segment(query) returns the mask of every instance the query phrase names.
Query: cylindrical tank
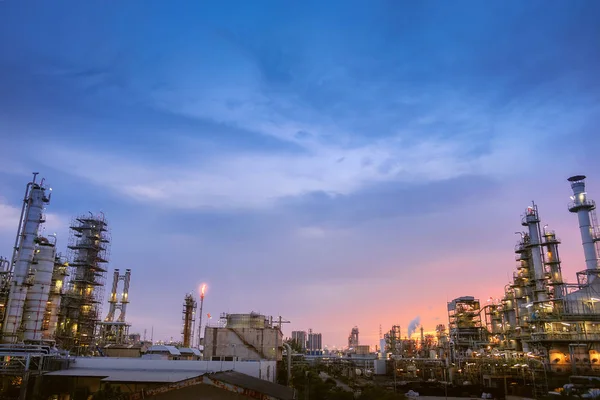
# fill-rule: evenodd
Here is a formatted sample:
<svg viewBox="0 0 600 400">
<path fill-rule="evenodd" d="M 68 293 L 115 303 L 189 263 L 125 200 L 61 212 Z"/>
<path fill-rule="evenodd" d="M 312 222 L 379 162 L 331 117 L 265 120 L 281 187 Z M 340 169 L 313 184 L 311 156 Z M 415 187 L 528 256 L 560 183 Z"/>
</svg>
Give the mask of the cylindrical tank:
<svg viewBox="0 0 600 400">
<path fill-rule="evenodd" d="M 227 314 L 227 327 L 236 329 L 247 328 L 252 328 L 261 329 L 265 328 L 267 318 L 263 315 L 253 313 L 249 314 Z"/>
<path fill-rule="evenodd" d="M 17 331 L 21 323 L 23 314 L 23 310 L 28 288 L 26 282 L 34 256 L 35 244 L 39 227 L 42 221 L 42 215 L 44 203 L 48 201 L 43 187 L 36 183 L 30 183 L 30 189 L 26 197 L 23 211 L 24 221 L 20 232 L 19 233 L 18 248 L 15 255 L 14 273 L 11 285 L 8 308 L 8 312 L 4 327 L 4 341 L 12 343 L 17 342 Z"/>
<path fill-rule="evenodd" d="M 47 329 L 43 331 L 42 338 L 45 340 L 53 340 L 58 323 L 58 311 L 60 306 L 65 277 L 67 276 L 67 265 L 63 263 L 60 259 L 55 259 L 52 276 L 52 281 L 48 299 L 47 313 L 49 314 Z"/>
<path fill-rule="evenodd" d="M 27 292 L 23 317 L 24 333 L 23 337 L 24 341 L 40 341 L 42 338 L 42 327 L 46 310 L 51 286 L 55 255 L 55 246 L 44 239 L 40 238 L 40 243 L 37 248 L 35 256 L 35 272 L 32 285 Z"/>
</svg>

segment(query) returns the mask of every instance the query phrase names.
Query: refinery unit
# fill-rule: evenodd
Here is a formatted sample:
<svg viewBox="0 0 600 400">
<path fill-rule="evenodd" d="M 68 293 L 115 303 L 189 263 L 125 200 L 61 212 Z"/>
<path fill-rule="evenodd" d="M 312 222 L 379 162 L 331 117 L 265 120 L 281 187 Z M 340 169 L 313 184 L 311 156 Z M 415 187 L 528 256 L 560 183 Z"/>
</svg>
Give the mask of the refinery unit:
<svg viewBox="0 0 600 400">
<path fill-rule="evenodd" d="M 586 268 L 576 273 L 576 283 L 568 283 L 563 279 L 559 251 L 560 241 L 555 232 L 542 225 L 537 205 L 533 202 L 525 211 L 521 223 L 526 229 L 519 233 L 520 239 L 515 247 L 517 266 L 511 281 L 505 288 L 503 297 L 484 306 L 475 298 L 466 296 L 455 299 L 448 304 L 450 356 L 454 360 L 469 357 L 473 352 L 490 350 L 508 353 L 523 353 L 540 361 L 546 370 L 558 373 L 586 374 L 600 372 L 600 295 L 600 269 L 598 263 L 600 253 L 598 224 L 595 211 L 595 202 L 588 197 L 585 187 L 585 176 L 580 175 L 569 178 L 573 193 L 568 207 L 569 211 L 577 215 L 585 258 Z"/>
<path fill-rule="evenodd" d="M 40 234 L 45 220 L 44 211 L 51 198 L 51 189 L 45 187 L 44 180 L 37 182 L 37 172 L 26 187 L 13 253 L 12 260 L 2 259 L 0 301 L 2 306 L 1 323 L 1 343 L 14 345 L 21 344 L 56 347 L 72 354 L 91 355 L 97 351 L 97 343 L 100 338 L 103 343 L 121 343 L 127 335 L 128 325 L 125 320 L 130 273 L 129 268 L 124 275 L 119 275 L 119 270 L 115 270 L 113 288 L 109 302 L 110 309 L 105 321 L 100 324 L 104 286 L 106 277 L 110 240 L 107 222 L 103 214 L 95 215 L 91 213 L 77 217 L 70 223 L 70 235 L 67 258 L 57 252 L 57 239 L 55 235 L 46 237 Z M 117 300 L 117 285 L 120 280 L 125 281 L 121 299 Z M 117 321 L 113 320 L 116 309 L 121 311 Z"/>
<path fill-rule="evenodd" d="M 600 375 L 600 233 L 595 212 L 596 205 L 587 195 L 584 175 L 569 177 L 573 194 L 567 210 L 577 215 L 587 268 L 576 273 L 576 283 L 569 283 L 563 278 L 559 253 L 560 241 L 556 233 L 542 224 L 537 203 L 527 207 L 520 223 L 524 228 L 515 247 L 517 267 L 502 296 L 481 301 L 473 296 L 461 296 L 447 303 L 448 326 L 440 325 L 427 333 L 417 317 L 409 323 L 404 337 L 400 325 L 393 325 L 385 335 L 380 327 L 379 343 L 374 354 L 369 345 L 361 344 L 357 325 L 349 331 L 347 347 L 339 352 L 323 348 L 321 333 L 292 331 L 292 341 L 296 343 L 295 362 L 342 366 L 346 377 L 365 379 L 374 375 L 387 375 L 404 381 L 477 382 L 497 388 L 508 381 L 525 387 L 533 380 L 534 396 L 546 392 L 556 376 Z M 284 351 L 291 367 L 292 349 L 283 338 L 282 324 L 290 322 L 256 313 L 242 314 L 223 313 L 216 323 L 201 324 L 206 284 L 200 287 L 198 300 L 190 293 L 183 298 L 181 343 L 153 343 L 131 338 L 127 318 L 131 269 L 113 270 L 106 317 L 102 319 L 102 306 L 111 242 L 107 220 L 102 213 L 77 216 L 71 223 L 66 257 L 58 252 L 56 235 L 42 236 L 45 208 L 51 199 L 50 191 L 35 173 L 32 181 L 27 184 L 12 259 L 0 258 L 0 356 L 4 361 L 4 374 L 19 374 L 21 366 L 34 365 L 39 374 L 63 368 L 71 356 L 138 358 L 143 360 L 229 362 L 283 361 Z M 274 373 L 274 368 L 265 370 L 268 376 Z"/>
</svg>

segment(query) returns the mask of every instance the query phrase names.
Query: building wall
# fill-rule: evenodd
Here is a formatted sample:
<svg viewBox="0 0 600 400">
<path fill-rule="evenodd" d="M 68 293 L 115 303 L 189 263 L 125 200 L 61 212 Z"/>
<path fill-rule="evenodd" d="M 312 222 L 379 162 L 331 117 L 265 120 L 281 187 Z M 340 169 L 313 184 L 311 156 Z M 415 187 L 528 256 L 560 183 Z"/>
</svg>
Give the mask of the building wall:
<svg viewBox="0 0 600 400">
<path fill-rule="evenodd" d="M 261 379 L 275 382 L 276 378 L 274 372 L 276 369 L 276 361 L 272 360 L 250 361 L 246 362 L 242 361 L 205 361 L 169 360 L 157 360 L 137 358 L 88 357 L 76 357 L 70 369 L 97 369 L 120 370 L 148 370 L 183 371 L 216 372 L 231 370 Z"/>
<path fill-rule="evenodd" d="M 278 329 L 272 328 L 256 329 L 258 328 L 228 328 L 206 327 L 204 338 L 204 360 L 213 360 L 216 356 L 220 359 L 229 358 L 243 361 L 248 360 L 282 360 L 282 353 L 283 335 Z"/>
</svg>

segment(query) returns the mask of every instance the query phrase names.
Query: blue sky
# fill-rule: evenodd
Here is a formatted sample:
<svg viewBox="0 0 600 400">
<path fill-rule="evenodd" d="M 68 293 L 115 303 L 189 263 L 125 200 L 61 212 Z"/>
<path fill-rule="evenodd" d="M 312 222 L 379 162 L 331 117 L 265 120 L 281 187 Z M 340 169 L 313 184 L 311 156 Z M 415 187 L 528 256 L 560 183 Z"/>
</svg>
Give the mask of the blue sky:
<svg viewBox="0 0 600 400">
<path fill-rule="evenodd" d="M 47 229 L 59 233 L 59 246 L 66 247 L 69 218 L 88 211 L 104 211 L 112 225 L 112 268 L 132 268 L 130 319 L 136 331 L 154 326 L 156 338 L 180 337 L 180 314 L 184 295 L 206 281 L 209 287 L 205 307 L 210 313 L 259 311 L 292 319 L 288 328 L 323 331 L 325 344 L 342 344 L 354 324 L 373 345 L 380 325 L 406 324 L 418 314 L 427 329 L 444 320 L 445 301 L 460 295 L 499 296 L 514 266 L 512 250 L 520 214 L 533 198 L 540 203 L 540 213 L 563 235 L 566 275 L 583 268 L 575 218 L 565 210 L 570 190 L 564 178 L 577 173 L 589 174 L 590 194 L 600 199 L 597 150 L 600 107 L 599 3 L 592 1 L 438 1 L 222 2 L 102 1 L 1 1 L 0 7 L 0 254 L 9 255 L 19 201 L 31 170 L 39 171 L 54 188 Z"/>
</svg>

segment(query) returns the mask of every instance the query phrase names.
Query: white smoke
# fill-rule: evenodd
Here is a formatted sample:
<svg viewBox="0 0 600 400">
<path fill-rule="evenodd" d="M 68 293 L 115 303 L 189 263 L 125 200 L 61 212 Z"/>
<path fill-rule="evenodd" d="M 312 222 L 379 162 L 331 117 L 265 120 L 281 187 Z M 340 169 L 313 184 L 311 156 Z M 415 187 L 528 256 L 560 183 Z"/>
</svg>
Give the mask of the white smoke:
<svg viewBox="0 0 600 400">
<path fill-rule="evenodd" d="M 420 324 L 420 316 L 416 316 L 413 320 L 411 320 L 408 326 L 408 337 L 409 337 L 415 332 L 417 328 Z"/>
</svg>

